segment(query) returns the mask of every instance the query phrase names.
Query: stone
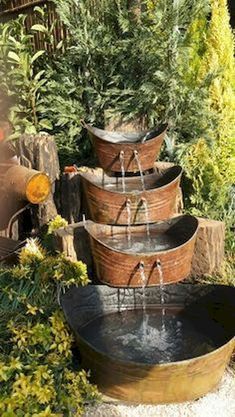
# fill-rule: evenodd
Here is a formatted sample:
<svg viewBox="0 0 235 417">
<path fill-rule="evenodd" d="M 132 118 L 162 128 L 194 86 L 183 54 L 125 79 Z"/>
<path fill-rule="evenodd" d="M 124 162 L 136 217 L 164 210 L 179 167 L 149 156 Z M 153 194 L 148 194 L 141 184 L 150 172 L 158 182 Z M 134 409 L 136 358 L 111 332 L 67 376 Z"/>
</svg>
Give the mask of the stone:
<svg viewBox="0 0 235 417">
<path fill-rule="evenodd" d="M 223 264 L 224 257 L 225 235 L 225 226 L 224 222 L 209 219 L 199 218 L 199 227 L 195 245 L 194 253 L 192 263 L 191 276 L 196 277 L 215 274 L 220 272 Z"/>
</svg>

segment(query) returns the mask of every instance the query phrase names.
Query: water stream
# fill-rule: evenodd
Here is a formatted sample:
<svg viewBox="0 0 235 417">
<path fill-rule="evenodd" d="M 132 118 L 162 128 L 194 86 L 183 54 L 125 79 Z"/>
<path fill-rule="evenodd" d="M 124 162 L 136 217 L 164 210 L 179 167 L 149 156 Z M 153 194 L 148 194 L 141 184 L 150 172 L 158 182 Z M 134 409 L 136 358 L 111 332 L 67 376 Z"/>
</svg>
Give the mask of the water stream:
<svg viewBox="0 0 235 417">
<path fill-rule="evenodd" d="M 122 180 L 122 186 L 123 192 L 124 194 L 126 189 L 125 184 L 125 173 L 124 158 L 124 151 L 121 151 L 119 157 L 121 166 Z"/>
<path fill-rule="evenodd" d="M 142 198 L 142 204 L 144 208 L 145 212 L 146 224 L 146 229 L 147 237 L 150 238 L 150 230 L 149 213 L 148 204 L 146 199 L 144 198 Z"/>
<path fill-rule="evenodd" d="M 160 296 L 161 308 L 161 314 L 162 322 L 161 329 L 163 333 L 166 329 L 165 322 L 165 317 L 166 311 L 164 305 L 165 307 L 165 303 L 164 286 L 164 280 L 162 268 L 160 259 L 159 261 L 158 259 L 156 265 L 159 273 L 160 291 Z"/>
<path fill-rule="evenodd" d="M 127 234 L 129 246 L 131 243 L 131 203 L 130 199 L 127 199 L 126 203 L 127 217 Z"/>
<path fill-rule="evenodd" d="M 140 262 L 139 269 L 141 278 L 142 290 L 142 296 L 143 314 L 142 331 L 142 335 L 145 340 L 147 337 L 148 328 L 148 324 L 149 318 L 147 313 L 146 312 L 146 294 L 147 278 L 145 272 L 144 266 L 144 262 Z"/>
<path fill-rule="evenodd" d="M 144 176 L 140 161 L 138 151 L 136 150 L 135 149 L 134 154 L 135 158 L 137 163 L 140 174 L 142 185 L 142 189 L 145 190 L 145 185 Z"/>
</svg>

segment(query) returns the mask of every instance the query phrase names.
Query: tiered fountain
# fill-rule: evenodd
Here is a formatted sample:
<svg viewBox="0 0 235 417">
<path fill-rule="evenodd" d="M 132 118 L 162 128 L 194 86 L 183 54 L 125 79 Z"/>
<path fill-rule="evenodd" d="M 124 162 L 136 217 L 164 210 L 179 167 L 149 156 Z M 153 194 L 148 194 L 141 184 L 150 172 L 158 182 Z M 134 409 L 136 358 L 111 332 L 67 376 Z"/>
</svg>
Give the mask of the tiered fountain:
<svg viewBox="0 0 235 417">
<path fill-rule="evenodd" d="M 95 268 L 96 277 L 103 285 L 91 285 L 85 288 L 73 288 L 63 296 L 62 303 L 67 318 L 76 335 L 83 361 L 83 366 L 90 368 L 94 381 L 103 393 L 125 401 L 141 403 L 161 403 L 183 401 L 197 398 L 212 389 L 219 381 L 234 349 L 235 311 L 235 289 L 219 286 L 203 286 L 175 283 L 184 279 L 189 275 L 198 225 L 197 218 L 187 215 L 174 216 L 174 209 L 182 171 L 178 165 L 160 171 L 155 163 L 163 142 L 166 126 L 150 132 L 128 134 L 105 131 L 86 125 L 94 144 L 103 173 L 81 174 L 90 218 L 83 223 L 89 235 Z"/>
</svg>

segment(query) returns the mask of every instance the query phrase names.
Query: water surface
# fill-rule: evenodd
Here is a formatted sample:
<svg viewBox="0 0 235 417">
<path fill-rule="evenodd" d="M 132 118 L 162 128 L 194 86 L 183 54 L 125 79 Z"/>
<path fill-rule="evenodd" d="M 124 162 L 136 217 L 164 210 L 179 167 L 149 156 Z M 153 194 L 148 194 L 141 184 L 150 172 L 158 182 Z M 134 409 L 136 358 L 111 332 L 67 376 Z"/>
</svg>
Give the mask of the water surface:
<svg viewBox="0 0 235 417">
<path fill-rule="evenodd" d="M 207 353 L 215 349 L 215 342 L 200 330 L 200 325 L 195 325 L 186 315 L 178 313 L 171 309 L 166 309 L 166 313 L 164 319 L 164 328 L 162 328 L 162 314 L 161 309 L 146 308 L 145 312 L 140 309 L 111 313 L 97 318 L 89 323 L 79 331 L 80 335 L 97 349 L 102 352 L 120 360 L 149 364 L 153 364 L 168 363 L 193 358 Z"/>
<path fill-rule="evenodd" d="M 167 235 L 164 233 L 153 234 L 150 228 L 150 235 L 147 233 L 131 233 L 131 239 L 128 239 L 128 234 L 117 234 L 113 236 L 100 236 L 99 240 L 106 245 L 116 250 L 132 253 L 144 253 L 159 252 L 168 250 L 178 246 L 179 242 L 174 236 Z"/>
</svg>

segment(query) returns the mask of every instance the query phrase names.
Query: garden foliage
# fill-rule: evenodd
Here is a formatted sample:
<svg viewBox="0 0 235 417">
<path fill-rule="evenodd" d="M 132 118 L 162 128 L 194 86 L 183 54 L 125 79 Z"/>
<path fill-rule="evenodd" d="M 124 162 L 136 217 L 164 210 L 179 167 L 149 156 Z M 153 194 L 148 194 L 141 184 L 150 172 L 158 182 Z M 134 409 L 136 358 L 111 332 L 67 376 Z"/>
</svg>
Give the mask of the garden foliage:
<svg viewBox="0 0 235 417">
<path fill-rule="evenodd" d="M 230 221 L 235 220 L 235 191 L 234 189 L 235 179 L 235 67 L 233 41 L 234 41 L 232 31 L 229 26 L 229 15 L 226 2 L 225 0 L 211 0 L 211 17 L 207 33 L 204 40 L 205 49 L 200 61 L 199 69 L 197 72 L 197 84 L 207 74 L 211 74 L 213 77 L 208 93 L 209 101 L 208 105 L 210 112 L 216 116 L 217 122 L 210 133 L 211 139 L 210 147 L 206 141 L 203 134 L 196 143 L 191 145 L 189 150 L 183 159 L 184 165 L 188 176 L 192 179 L 193 191 L 191 198 L 191 202 L 195 208 L 195 212 L 200 214 L 201 212 L 214 217 L 230 217 Z"/>
<path fill-rule="evenodd" d="M 0 300 L 1 304 L 0 337 L 0 416 L 5 417 L 73 417 L 82 415 L 85 403 L 95 401 L 98 397 L 96 388 L 89 384 L 86 372 L 80 369 L 74 370 L 72 352 L 73 338 L 57 302 L 59 294 L 72 285 L 86 285 L 88 281 L 86 266 L 81 262 L 72 262 L 61 255 L 54 257 L 47 253 L 36 240 L 29 240 L 25 248 L 20 252 L 19 265 L 12 268 L 0 268 L 0 285 L 1 289 Z"/>
<path fill-rule="evenodd" d="M 47 11 L 37 8 L 40 24 L 33 26 L 32 33 L 25 35 L 22 16 L 17 23 L 10 22 L 1 26 L 1 45 L 7 45 L 7 50 L 2 46 L 0 53 L 0 61 L 4 63 L 1 75 L 3 89 L 10 102 L 9 116 L 15 128 L 15 136 L 21 131 L 43 130 L 55 135 L 59 149 L 61 164 L 79 163 L 84 164 L 91 161 L 93 156 L 89 141 L 81 125 L 81 119 L 103 127 L 110 118 L 122 116 L 124 120 L 142 120 L 149 127 L 164 122 L 170 123 L 162 157 L 181 163 L 186 173 L 185 186 L 187 208 L 197 214 L 220 218 L 231 216 L 234 178 L 234 77 L 233 36 L 230 28 L 226 0 L 154 0 L 127 2 L 123 0 L 57 0 L 56 4 L 58 15 L 70 33 L 65 45 L 59 44 L 57 51 L 50 56 L 39 50 L 36 58 L 31 46 L 30 38 L 36 29 L 44 33 L 46 42 L 50 42 L 53 32 L 46 27 Z M 29 66 L 26 77 L 20 76 L 21 66 L 12 52 L 19 55 L 26 53 Z M 8 71 L 12 68 L 14 74 Z"/>
</svg>

